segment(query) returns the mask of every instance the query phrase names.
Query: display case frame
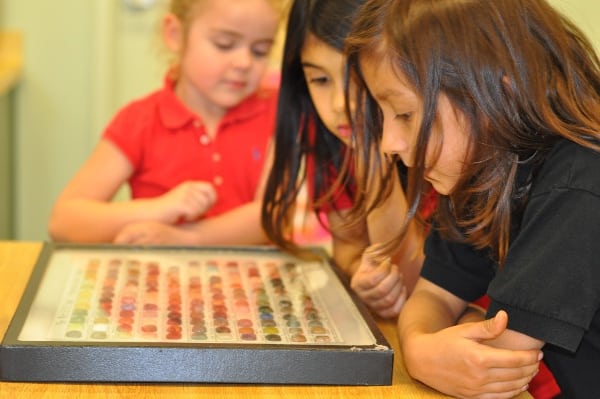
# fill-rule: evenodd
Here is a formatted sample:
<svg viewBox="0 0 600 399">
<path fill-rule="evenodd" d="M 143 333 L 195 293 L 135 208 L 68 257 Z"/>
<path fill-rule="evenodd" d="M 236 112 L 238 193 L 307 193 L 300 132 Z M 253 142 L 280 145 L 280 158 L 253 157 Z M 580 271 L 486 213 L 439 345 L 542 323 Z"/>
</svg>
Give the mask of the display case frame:
<svg viewBox="0 0 600 399">
<path fill-rule="evenodd" d="M 317 260 L 301 260 L 272 247 L 189 247 L 88 245 L 45 243 L 20 302 L 0 347 L 0 379 L 10 381 L 131 382 L 352 385 L 391 385 L 394 351 L 379 330 L 371 314 L 352 292 L 345 277 L 331 261 L 323 249 L 310 248 Z M 278 263 L 277 270 L 285 267 L 299 273 L 301 280 L 289 280 L 286 293 L 292 295 L 297 283 L 317 305 L 297 310 L 327 324 L 319 331 L 329 331 L 328 335 L 315 335 L 303 342 L 282 334 L 279 341 L 268 341 L 266 333 L 257 333 L 252 342 L 240 339 L 241 334 L 224 341 L 212 338 L 198 343 L 190 338 L 174 340 L 133 337 L 115 339 L 95 329 L 104 325 L 86 321 L 83 337 L 56 335 L 63 325 L 72 324 L 74 311 L 69 312 L 70 322 L 65 322 L 60 310 L 66 304 L 74 306 L 83 291 L 82 263 L 70 259 L 97 259 L 104 277 L 96 279 L 98 283 L 106 280 L 109 259 L 141 259 L 142 275 L 147 275 L 145 267 L 155 255 L 160 259 L 178 259 L 181 264 L 198 259 L 203 276 L 204 289 L 208 289 L 207 265 L 213 257 L 218 274 L 226 264 L 258 261 L 262 283 L 266 281 L 264 264 Z M 284 330 L 285 319 L 289 314 L 276 311 L 270 316 L 280 322 L 273 328 Z M 101 289 L 92 283 L 90 303 L 99 303 Z M 254 308 L 254 329 L 260 330 L 261 317 L 252 298 L 248 298 Z M 238 289 L 251 296 L 255 291 L 245 279 Z M 229 308 L 233 307 L 233 298 L 226 288 L 225 295 Z M 116 331 L 117 316 L 113 314 L 114 323 L 107 323 L 109 331 Z M 233 330 L 241 321 L 234 317 L 228 324 Z M 317 342 L 319 337 L 326 337 L 331 342 Z M 125 284 L 121 276 L 121 294 Z M 302 321 L 307 329 L 309 318 Z M 313 316 L 312 309 L 322 316 Z M 249 269 L 239 266 L 245 274 Z M 277 282 L 286 278 L 272 278 Z M 69 275 L 72 271 L 79 280 Z M 64 287 L 55 287 L 64 281 Z"/>
</svg>

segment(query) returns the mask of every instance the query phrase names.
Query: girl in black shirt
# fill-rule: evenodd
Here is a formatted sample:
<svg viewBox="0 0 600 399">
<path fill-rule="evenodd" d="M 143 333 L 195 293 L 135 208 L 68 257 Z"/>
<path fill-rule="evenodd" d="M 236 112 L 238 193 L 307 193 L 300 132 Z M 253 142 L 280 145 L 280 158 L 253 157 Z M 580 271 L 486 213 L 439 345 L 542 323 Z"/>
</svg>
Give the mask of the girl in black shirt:
<svg viewBox="0 0 600 399">
<path fill-rule="evenodd" d="M 347 41 L 348 66 L 359 82 L 358 99 L 367 106 L 356 114 L 358 161 L 360 165 L 377 165 L 379 149 L 409 166 L 408 200 L 412 210 L 418 208 L 423 185 L 431 183 L 440 196 L 434 225 L 426 242 L 424 264 L 420 279 L 399 318 L 399 336 L 407 369 L 412 376 L 441 391 L 458 397 L 509 398 L 525 390 L 543 356 L 566 398 L 600 398 L 600 246 L 600 144 L 600 60 L 580 30 L 543 0 L 371 0 L 361 9 Z M 458 324 L 470 301 L 487 292 L 491 300 L 486 321 Z M 359 176 L 359 187 L 367 182 Z"/>
</svg>

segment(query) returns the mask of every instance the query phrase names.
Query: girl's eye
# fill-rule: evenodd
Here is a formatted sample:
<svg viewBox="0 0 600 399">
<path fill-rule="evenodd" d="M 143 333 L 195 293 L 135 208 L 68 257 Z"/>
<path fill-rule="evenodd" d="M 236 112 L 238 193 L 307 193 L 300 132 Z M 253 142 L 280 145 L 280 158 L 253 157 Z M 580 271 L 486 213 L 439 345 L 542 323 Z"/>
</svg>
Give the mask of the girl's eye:
<svg viewBox="0 0 600 399">
<path fill-rule="evenodd" d="M 316 77 L 309 77 L 308 79 L 308 83 L 311 84 L 320 85 L 324 85 L 328 83 L 329 81 L 329 79 L 327 77 L 323 76 L 320 76 Z"/>
<path fill-rule="evenodd" d="M 267 57 L 271 51 L 272 43 L 270 42 L 262 41 L 264 42 L 254 44 L 251 48 L 252 52 L 252 53 L 255 57 L 262 58 Z"/>
<path fill-rule="evenodd" d="M 265 49 L 267 50 L 260 48 L 253 48 L 252 50 L 252 54 L 254 54 L 254 56 L 259 58 L 263 58 L 269 55 L 270 49 Z"/>
<path fill-rule="evenodd" d="M 232 49 L 234 47 L 234 43 L 230 41 L 215 41 L 214 44 L 218 49 L 225 51 Z"/>
<path fill-rule="evenodd" d="M 264 58 L 268 56 L 270 52 L 271 48 L 271 44 L 260 44 L 251 47 L 250 50 L 253 56 L 257 58 Z M 212 43 L 214 43 L 215 47 L 221 51 L 225 52 L 233 50 L 241 46 L 236 42 L 232 40 L 216 40 Z"/>
<path fill-rule="evenodd" d="M 405 121 L 410 121 L 412 114 L 410 113 L 400 113 L 402 114 L 397 114 L 395 115 L 395 119 Z"/>
</svg>

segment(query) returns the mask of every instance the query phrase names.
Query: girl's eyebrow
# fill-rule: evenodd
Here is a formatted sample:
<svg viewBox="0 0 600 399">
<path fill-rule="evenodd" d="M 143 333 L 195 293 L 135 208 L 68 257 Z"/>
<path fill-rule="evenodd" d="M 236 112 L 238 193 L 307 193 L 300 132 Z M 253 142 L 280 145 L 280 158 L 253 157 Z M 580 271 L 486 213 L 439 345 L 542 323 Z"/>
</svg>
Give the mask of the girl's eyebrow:
<svg viewBox="0 0 600 399">
<path fill-rule="evenodd" d="M 222 35 L 234 38 L 240 38 L 244 37 L 244 35 L 236 31 L 228 30 L 230 29 L 213 28 L 211 33 L 217 35 Z M 268 43 L 270 44 L 274 43 L 274 39 L 269 37 L 270 38 L 260 38 L 256 41 L 259 42 L 263 43 Z"/>
<path fill-rule="evenodd" d="M 375 92 L 373 93 L 373 97 L 379 102 L 384 102 L 389 101 L 390 97 L 394 98 L 394 94 L 389 91 L 391 90 L 383 90 L 385 91 Z"/>
<path fill-rule="evenodd" d="M 401 90 L 393 89 L 388 87 L 380 91 L 376 92 L 373 93 L 373 97 L 379 101 L 389 101 L 392 97 L 392 99 L 396 98 L 402 98 L 406 97 L 409 93 Z"/>
<path fill-rule="evenodd" d="M 323 69 L 323 67 L 319 65 L 309 62 L 303 62 L 300 64 L 304 67 L 308 67 L 320 69 Z"/>
<path fill-rule="evenodd" d="M 240 33 L 233 30 L 227 29 L 225 28 L 215 27 L 211 29 L 211 32 L 214 34 L 219 34 L 233 36 L 242 36 Z"/>
</svg>

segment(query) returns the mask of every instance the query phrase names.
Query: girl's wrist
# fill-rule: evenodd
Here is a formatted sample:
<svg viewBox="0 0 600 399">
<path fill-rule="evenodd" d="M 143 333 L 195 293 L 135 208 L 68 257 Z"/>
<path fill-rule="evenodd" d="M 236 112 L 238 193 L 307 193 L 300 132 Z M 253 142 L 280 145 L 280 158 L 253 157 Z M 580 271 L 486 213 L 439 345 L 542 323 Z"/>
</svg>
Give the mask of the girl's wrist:
<svg viewBox="0 0 600 399">
<path fill-rule="evenodd" d="M 404 334 L 400 340 L 401 351 L 406 369 L 411 376 L 416 379 L 421 380 L 421 372 L 420 368 L 423 364 L 423 351 L 419 342 L 424 334 L 413 332 L 412 333 Z"/>
<path fill-rule="evenodd" d="M 486 311 L 481 307 L 477 305 L 473 304 L 469 304 L 462 315 L 461 315 L 457 321 L 457 324 L 462 324 L 470 322 L 476 322 L 484 320 Z"/>
<path fill-rule="evenodd" d="M 171 225 L 175 225 L 178 221 L 179 216 L 172 208 L 168 206 L 162 201 L 160 196 L 155 198 L 149 199 L 150 203 L 150 215 L 149 213 L 150 220 L 155 220 L 159 222 Z"/>
</svg>

